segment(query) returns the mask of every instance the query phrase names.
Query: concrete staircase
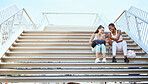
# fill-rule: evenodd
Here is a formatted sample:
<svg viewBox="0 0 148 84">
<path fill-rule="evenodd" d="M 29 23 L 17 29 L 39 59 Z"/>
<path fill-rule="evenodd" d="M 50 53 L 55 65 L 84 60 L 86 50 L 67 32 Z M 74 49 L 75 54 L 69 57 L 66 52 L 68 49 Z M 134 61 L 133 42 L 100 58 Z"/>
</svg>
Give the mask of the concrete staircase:
<svg viewBox="0 0 148 84">
<path fill-rule="evenodd" d="M 137 57 L 133 59 L 130 59 L 130 63 L 124 63 L 123 60 L 123 53 L 118 51 L 117 55 L 117 59 L 118 63 L 112 63 L 112 56 L 108 56 L 108 53 L 107 55 L 107 59 L 108 63 L 94 63 L 95 59 L 95 53 L 92 52 L 88 42 L 89 42 L 89 39 L 93 32 L 83 31 L 23 31 L 23 32 L 13 44 L 1 59 L 2 61 L 0 65 L 0 81 L 5 82 L 41 82 L 45 81 L 49 82 L 53 81 L 60 82 L 77 81 L 82 82 L 97 82 L 104 81 L 102 82 L 113 81 L 135 81 L 133 82 L 142 81 L 148 81 L 148 59 L 147 55 L 128 35 L 123 32 L 122 33 L 123 39 L 127 42 L 128 46 L 128 50 L 134 50 L 136 53 Z M 108 50 L 109 45 L 107 43 L 107 52 Z M 99 56 L 102 57 L 102 55 Z"/>
</svg>

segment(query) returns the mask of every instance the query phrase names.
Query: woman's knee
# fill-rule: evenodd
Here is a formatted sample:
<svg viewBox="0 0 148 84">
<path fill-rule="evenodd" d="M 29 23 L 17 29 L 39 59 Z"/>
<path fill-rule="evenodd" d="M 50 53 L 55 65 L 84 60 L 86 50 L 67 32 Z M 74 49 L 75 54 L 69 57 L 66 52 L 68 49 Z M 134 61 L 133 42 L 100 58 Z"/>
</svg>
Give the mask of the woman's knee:
<svg viewBox="0 0 148 84">
<path fill-rule="evenodd" d="M 96 52 L 100 53 L 100 46 L 98 45 L 96 45 Z"/>
<path fill-rule="evenodd" d="M 117 43 L 115 41 L 111 44 L 114 46 L 116 46 Z"/>
<path fill-rule="evenodd" d="M 106 46 L 103 44 L 101 44 L 102 49 L 102 53 L 106 53 Z"/>
<path fill-rule="evenodd" d="M 126 41 L 123 41 L 123 44 L 127 44 Z"/>
<path fill-rule="evenodd" d="M 101 44 L 102 49 L 103 48 L 106 48 L 104 44 Z"/>
</svg>

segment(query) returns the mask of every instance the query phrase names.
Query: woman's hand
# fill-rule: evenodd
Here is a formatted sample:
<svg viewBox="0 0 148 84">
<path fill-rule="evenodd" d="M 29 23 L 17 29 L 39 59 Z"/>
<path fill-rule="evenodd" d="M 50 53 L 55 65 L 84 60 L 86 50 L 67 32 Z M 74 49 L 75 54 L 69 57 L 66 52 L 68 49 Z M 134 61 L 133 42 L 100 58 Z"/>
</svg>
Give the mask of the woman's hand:
<svg viewBox="0 0 148 84">
<path fill-rule="evenodd" d="M 92 42 L 89 42 L 89 45 L 92 45 Z"/>
<path fill-rule="evenodd" d="M 105 34 L 105 37 L 109 38 L 110 36 L 109 32 L 108 34 Z"/>
<path fill-rule="evenodd" d="M 106 43 L 109 43 L 109 39 L 107 38 L 105 39 Z"/>
</svg>

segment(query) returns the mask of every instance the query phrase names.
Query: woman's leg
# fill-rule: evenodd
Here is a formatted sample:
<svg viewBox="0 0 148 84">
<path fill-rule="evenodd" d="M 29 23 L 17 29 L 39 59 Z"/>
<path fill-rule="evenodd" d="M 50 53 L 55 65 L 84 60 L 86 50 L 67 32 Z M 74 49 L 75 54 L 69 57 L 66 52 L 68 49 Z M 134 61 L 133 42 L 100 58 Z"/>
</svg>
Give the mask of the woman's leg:
<svg viewBox="0 0 148 84">
<path fill-rule="evenodd" d="M 117 43 L 114 41 L 112 44 L 112 51 L 113 57 L 116 57 L 116 49 Z"/>
<path fill-rule="evenodd" d="M 100 61 L 99 55 L 100 51 L 100 46 L 98 45 L 95 46 L 96 50 L 96 58 L 95 63 L 101 62 Z"/>
<path fill-rule="evenodd" d="M 123 41 L 122 43 L 123 47 L 123 51 L 124 55 L 125 59 L 124 57 L 124 62 L 128 63 L 129 61 L 127 57 L 127 45 L 126 41 Z"/>
<path fill-rule="evenodd" d="M 126 41 L 124 41 L 122 42 L 123 46 L 123 49 L 124 57 L 127 57 L 127 45 Z"/>
<path fill-rule="evenodd" d="M 103 58 L 102 62 L 104 63 L 108 62 L 106 60 L 106 48 L 104 44 L 101 44 L 101 46 Z"/>
<path fill-rule="evenodd" d="M 117 62 L 115 56 L 116 58 L 116 49 L 117 43 L 114 41 L 112 44 L 112 51 L 113 57 L 112 62 L 116 63 Z"/>
<path fill-rule="evenodd" d="M 99 54 L 100 53 L 96 52 L 96 59 L 99 58 Z"/>
<path fill-rule="evenodd" d="M 104 44 L 101 44 L 102 52 L 103 58 L 106 58 L 106 48 Z"/>
<path fill-rule="evenodd" d="M 100 45 L 96 45 L 96 58 L 99 58 L 100 49 Z"/>
</svg>

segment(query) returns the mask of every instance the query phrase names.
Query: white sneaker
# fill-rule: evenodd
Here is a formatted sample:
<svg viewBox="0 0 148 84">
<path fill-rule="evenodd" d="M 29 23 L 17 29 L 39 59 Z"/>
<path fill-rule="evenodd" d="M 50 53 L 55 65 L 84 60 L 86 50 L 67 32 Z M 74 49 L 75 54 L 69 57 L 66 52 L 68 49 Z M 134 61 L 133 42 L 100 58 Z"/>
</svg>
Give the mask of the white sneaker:
<svg viewBox="0 0 148 84">
<path fill-rule="evenodd" d="M 105 57 L 104 59 L 103 57 L 102 63 L 106 63 L 107 62 Z"/>
<path fill-rule="evenodd" d="M 95 63 L 100 63 L 100 61 L 101 63 L 100 58 L 97 58 L 95 61 Z"/>
</svg>

